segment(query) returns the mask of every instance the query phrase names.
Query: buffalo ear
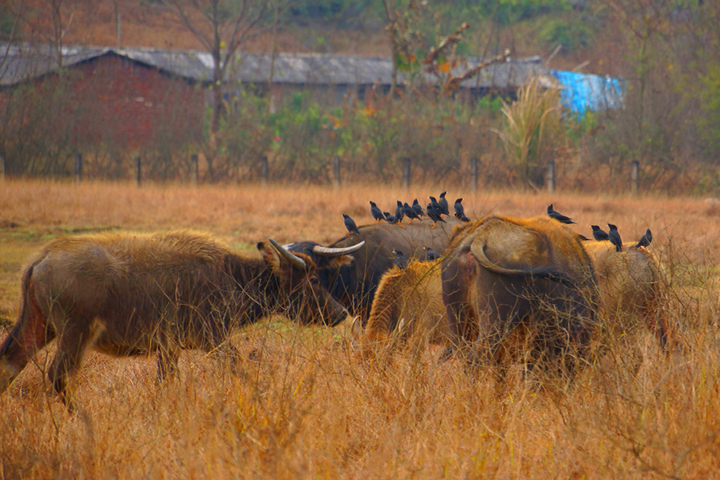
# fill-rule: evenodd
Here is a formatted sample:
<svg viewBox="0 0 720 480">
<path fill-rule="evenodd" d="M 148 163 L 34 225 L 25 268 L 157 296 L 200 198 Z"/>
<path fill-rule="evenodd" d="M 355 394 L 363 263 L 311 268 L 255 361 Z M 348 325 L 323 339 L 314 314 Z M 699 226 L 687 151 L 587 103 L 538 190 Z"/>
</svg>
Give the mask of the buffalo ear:
<svg viewBox="0 0 720 480">
<path fill-rule="evenodd" d="M 279 271 L 280 264 L 280 260 L 278 255 L 276 251 L 271 247 L 273 246 L 268 245 L 263 242 L 258 242 L 257 247 L 261 254 L 264 261 L 271 266 L 274 272 Z"/>
<path fill-rule="evenodd" d="M 351 265 L 355 260 L 352 255 L 343 255 L 339 256 L 330 258 L 328 263 L 332 268 L 339 269 L 340 267 L 347 266 Z"/>
</svg>

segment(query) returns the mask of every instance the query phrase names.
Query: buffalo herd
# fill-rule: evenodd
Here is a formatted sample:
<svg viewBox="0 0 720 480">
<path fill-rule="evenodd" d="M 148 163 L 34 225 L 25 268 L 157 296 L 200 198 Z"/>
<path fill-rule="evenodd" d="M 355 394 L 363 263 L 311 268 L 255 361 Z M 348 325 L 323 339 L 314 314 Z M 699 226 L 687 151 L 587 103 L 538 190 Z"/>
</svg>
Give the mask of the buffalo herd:
<svg viewBox="0 0 720 480">
<path fill-rule="evenodd" d="M 550 216 L 521 219 L 489 215 L 470 223 L 449 216 L 433 230 L 427 222 L 414 222 L 402 228 L 386 222 L 358 227 L 358 234 L 344 237 L 327 247 L 308 240 L 282 245 L 271 239 L 257 245 L 259 257 L 241 257 L 209 236 L 186 232 L 149 234 L 113 233 L 62 237 L 54 240 L 29 259 L 21 277 L 21 303 L 17 322 L 0 346 L 0 393 L 4 392 L 38 351 L 55 339 L 58 350 L 47 375 L 65 404 L 72 408 L 72 380 L 89 349 L 117 356 L 158 354 L 158 379 L 174 375 L 181 350 L 195 349 L 237 357 L 228 334 L 271 313 L 279 313 L 304 324 L 352 324 L 353 339 L 363 353 L 419 342 L 446 346 L 442 359 L 456 355 L 470 366 L 524 362 L 532 366 L 552 366 L 571 376 L 578 364 L 587 361 L 592 341 L 601 327 L 625 331 L 629 322 L 641 317 L 654 329 L 663 348 L 667 339 L 667 328 L 658 314 L 663 285 L 660 264 L 646 246 L 632 246 L 619 252 L 607 241 L 589 241 Z M 406 269 L 396 266 L 393 251 L 402 251 L 409 261 Z M 428 258 L 427 251 L 438 252 L 440 259 Z"/>
</svg>

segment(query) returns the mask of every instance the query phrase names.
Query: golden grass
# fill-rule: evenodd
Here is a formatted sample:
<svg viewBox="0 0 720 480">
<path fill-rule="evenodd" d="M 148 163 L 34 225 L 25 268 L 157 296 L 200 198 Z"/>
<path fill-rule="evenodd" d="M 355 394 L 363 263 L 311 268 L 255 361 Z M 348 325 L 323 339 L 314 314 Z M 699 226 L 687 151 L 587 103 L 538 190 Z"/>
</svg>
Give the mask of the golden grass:
<svg viewBox="0 0 720 480">
<path fill-rule="evenodd" d="M 512 370 L 506 383 L 499 384 L 491 371 L 469 376 L 456 360 L 437 364 L 438 351 L 397 353 L 388 363 L 366 363 L 347 345 L 343 330 L 298 327 L 277 319 L 238 332 L 234 342 L 246 359 L 236 374 L 197 351 L 183 353 L 179 379 L 155 385 L 155 359 L 117 359 L 91 353 L 77 380 L 78 414 L 68 414 L 41 373 L 53 351 L 41 355 L 0 398 L 0 479 L 11 478 L 602 478 L 710 478 L 720 467 L 720 338 L 717 326 L 716 264 L 720 215 L 714 203 L 692 198 L 638 198 L 488 191 L 477 194 L 450 190 L 449 198 L 463 197 L 467 215 L 474 218 L 490 213 L 520 216 L 542 215 L 548 203 L 583 225 L 576 230 L 589 236 L 589 224 L 615 223 L 626 240 L 636 239 L 650 226 L 654 235 L 653 248 L 669 266 L 672 292 L 664 313 L 675 328 L 679 343 L 667 358 L 644 328 L 621 340 L 606 339 L 604 356 L 582 372 L 571 386 L 540 386 Z M 368 199 L 389 210 L 397 198 L 407 201 L 443 191 L 440 187 L 413 187 L 410 192 L 386 186 L 348 186 L 339 191 L 316 187 L 278 186 L 192 187 L 83 183 L 5 182 L 0 189 L 0 227 L 0 246 L 0 306 L 10 317 L 16 316 L 21 258 L 52 236 L 66 232 L 113 227 L 142 230 L 193 228 L 212 232 L 232 246 L 245 249 L 270 236 L 282 243 L 305 238 L 327 243 L 345 235 L 341 213 L 350 213 L 359 224 L 371 223 Z"/>
</svg>

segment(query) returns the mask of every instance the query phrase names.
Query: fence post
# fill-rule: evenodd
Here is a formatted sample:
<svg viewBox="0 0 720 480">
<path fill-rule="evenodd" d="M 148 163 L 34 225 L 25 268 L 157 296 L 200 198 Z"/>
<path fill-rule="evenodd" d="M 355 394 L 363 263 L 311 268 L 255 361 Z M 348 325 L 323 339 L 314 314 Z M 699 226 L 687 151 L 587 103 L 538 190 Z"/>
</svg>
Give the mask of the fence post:
<svg viewBox="0 0 720 480">
<path fill-rule="evenodd" d="M 142 178 L 142 167 L 141 158 L 142 157 L 138 156 L 135 158 L 136 168 L 136 175 L 137 187 L 141 186 Z"/>
<path fill-rule="evenodd" d="M 341 162 L 340 157 L 336 155 L 333 159 L 333 185 L 335 189 L 339 189 L 341 184 L 340 176 Z"/>
<path fill-rule="evenodd" d="M 554 160 L 550 160 L 547 165 L 546 180 L 547 191 L 551 194 L 554 193 L 555 187 L 555 165 Z"/>
<path fill-rule="evenodd" d="M 4 182 L 5 178 L 6 171 L 6 167 L 5 152 L 0 152 L 0 182 Z"/>
<path fill-rule="evenodd" d="M 198 158 L 197 154 L 191 154 L 190 175 L 190 181 L 193 186 L 197 185 L 198 179 Z"/>
<path fill-rule="evenodd" d="M 268 184 L 269 176 L 269 169 L 268 160 L 267 156 L 262 156 L 261 159 L 261 184 L 264 186 Z"/>
<path fill-rule="evenodd" d="M 407 157 L 402 157 L 402 166 L 403 184 L 406 189 L 410 188 L 411 164 L 411 159 Z"/>
<path fill-rule="evenodd" d="M 639 179 L 639 161 L 634 159 L 631 163 L 631 190 L 633 195 L 638 195 Z"/>
<path fill-rule="evenodd" d="M 478 191 L 479 177 L 479 163 L 477 157 L 473 157 L 471 161 L 472 188 L 474 193 Z"/>
<path fill-rule="evenodd" d="M 75 158 L 75 169 L 74 167 L 75 175 L 75 181 L 79 183 L 82 179 L 82 154 L 78 153 Z"/>
</svg>

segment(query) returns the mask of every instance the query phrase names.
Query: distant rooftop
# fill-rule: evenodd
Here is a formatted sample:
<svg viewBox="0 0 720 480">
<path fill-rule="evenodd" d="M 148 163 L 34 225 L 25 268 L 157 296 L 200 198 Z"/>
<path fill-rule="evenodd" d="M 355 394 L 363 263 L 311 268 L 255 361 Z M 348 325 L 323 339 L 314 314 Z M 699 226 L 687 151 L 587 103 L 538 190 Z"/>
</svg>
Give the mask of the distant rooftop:
<svg viewBox="0 0 720 480">
<path fill-rule="evenodd" d="M 392 60 L 388 57 L 366 57 L 353 55 L 306 53 L 278 53 L 275 57 L 272 83 L 306 85 L 390 85 L 392 78 Z M 68 67 L 108 55 L 115 55 L 163 72 L 195 82 L 208 83 L 212 80 L 212 58 L 208 52 L 157 49 L 66 46 L 62 48 L 62 67 Z M 0 87 L 9 87 L 58 71 L 57 56 L 50 45 L 8 44 L 0 46 Z M 529 76 L 542 75 L 550 85 L 555 81 L 537 56 L 494 64 L 482 70 L 479 75 L 462 83 L 460 88 L 503 89 L 519 89 Z M 239 81 L 243 83 L 267 83 L 273 55 L 260 53 L 238 53 L 233 64 L 228 67 L 225 81 Z M 478 64 L 479 58 L 468 57 L 465 62 L 454 69 L 457 75 Z M 424 80 L 429 84 L 435 83 L 435 78 L 423 73 Z M 405 83 L 402 71 L 398 76 L 399 84 Z"/>
</svg>

